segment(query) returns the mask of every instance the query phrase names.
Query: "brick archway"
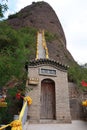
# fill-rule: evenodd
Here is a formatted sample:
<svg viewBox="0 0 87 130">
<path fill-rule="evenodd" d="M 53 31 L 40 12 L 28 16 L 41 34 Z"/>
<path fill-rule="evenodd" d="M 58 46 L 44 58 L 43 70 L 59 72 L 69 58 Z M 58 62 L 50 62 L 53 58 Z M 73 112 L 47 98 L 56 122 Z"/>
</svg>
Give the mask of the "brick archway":
<svg viewBox="0 0 87 130">
<path fill-rule="evenodd" d="M 55 114 L 56 116 L 55 111 L 55 82 L 53 80 L 49 79 L 44 79 L 43 81 L 42 79 L 41 86 L 41 101 L 40 99 L 41 103 L 40 118 L 43 119 L 55 119 Z"/>
</svg>

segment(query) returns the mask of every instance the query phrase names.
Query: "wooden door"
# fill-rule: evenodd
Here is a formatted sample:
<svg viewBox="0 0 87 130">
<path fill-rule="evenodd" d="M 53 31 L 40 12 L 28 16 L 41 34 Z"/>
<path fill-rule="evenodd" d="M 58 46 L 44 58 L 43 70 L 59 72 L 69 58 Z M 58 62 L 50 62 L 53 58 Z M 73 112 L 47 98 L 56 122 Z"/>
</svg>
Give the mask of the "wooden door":
<svg viewBox="0 0 87 130">
<path fill-rule="evenodd" d="M 49 79 L 46 79 L 42 81 L 41 86 L 41 116 L 40 114 L 41 119 L 55 119 L 55 85 L 54 81 L 53 81 Z"/>
</svg>

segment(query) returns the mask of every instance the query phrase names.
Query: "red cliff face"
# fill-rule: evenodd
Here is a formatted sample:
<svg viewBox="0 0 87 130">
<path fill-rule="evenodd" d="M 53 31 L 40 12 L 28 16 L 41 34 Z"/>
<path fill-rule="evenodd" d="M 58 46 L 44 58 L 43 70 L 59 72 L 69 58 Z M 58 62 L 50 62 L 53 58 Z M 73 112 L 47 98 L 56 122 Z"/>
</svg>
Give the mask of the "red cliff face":
<svg viewBox="0 0 87 130">
<path fill-rule="evenodd" d="M 63 29 L 62 28 L 61 24 L 55 12 L 49 4 L 45 2 L 33 2 L 32 4 L 26 7 L 19 12 L 17 13 L 17 17 L 13 18 L 9 19 L 11 18 L 8 19 L 9 24 L 15 28 L 16 29 L 23 27 L 33 27 L 39 29 L 44 29 L 45 31 L 49 31 L 51 33 L 55 34 L 57 37 L 57 39 L 50 41 L 52 42 L 47 42 L 48 49 L 49 53 L 49 57 L 55 60 L 59 60 L 58 61 L 63 63 L 64 64 L 69 64 L 69 65 L 76 62 L 74 60 L 73 58 L 69 52 L 66 47 L 66 41 Z"/>
</svg>

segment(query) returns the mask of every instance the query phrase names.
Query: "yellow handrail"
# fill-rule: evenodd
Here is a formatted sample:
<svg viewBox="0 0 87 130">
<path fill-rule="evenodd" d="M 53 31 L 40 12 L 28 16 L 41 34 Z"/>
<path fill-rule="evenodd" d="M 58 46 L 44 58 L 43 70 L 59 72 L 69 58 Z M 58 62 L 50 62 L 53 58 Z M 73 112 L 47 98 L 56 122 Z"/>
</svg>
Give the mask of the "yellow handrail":
<svg viewBox="0 0 87 130">
<path fill-rule="evenodd" d="M 0 127 L 0 130 L 2 130 L 11 125 L 9 124 L 7 125 L 3 125 L 5 126 Z"/>
<path fill-rule="evenodd" d="M 83 101 L 82 102 L 82 106 L 83 106 L 87 107 L 87 100 Z"/>
<path fill-rule="evenodd" d="M 24 111 L 27 105 L 27 102 L 25 102 L 23 106 L 19 116 L 19 119 L 21 122 L 24 114 Z"/>
<path fill-rule="evenodd" d="M 46 54 L 46 59 L 50 58 L 49 57 L 48 50 L 45 38 L 44 30 L 42 30 L 43 42 L 43 46 L 45 50 Z"/>
<path fill-rule="evenodd" d="M 39 53 L 38 50 L 38 36 L 39 32 L 37 32 L 37 37 L 36 48 L 36 61 L 38 58 Z"/>
<path fill-rule="evenodd" d="M 24 100 L 25 102 L 21 110 L 19 117 L 19 119 L 17 120 L 12 121 L 10 124 L 5 125 L 1 127 L 0 126 L 0 130 L 2 130 L 9 126 L 13 127 L 10 129 L 13 130 L 22 130 L 22 120 L 27 103 L 28 105 L 32 104 L 32 100 L 29 96 L 25 96 L 27 97 L 24 97 Z"/>
<path fill-rule="evenodd" d="M 49 57 L 48 49 L 47 46 L 45 38 L 44 30 L 41 31 L 40 29 L 40 33 L 42 33 L 42 44 L 45 51 L 46 59 L 50 58 Z M 37 37 L 36 50 L 36 61 L 39 57 L 39 53 L 38 46 L 38 40 L 39 30 L 37 33 Z"/>
</svg>

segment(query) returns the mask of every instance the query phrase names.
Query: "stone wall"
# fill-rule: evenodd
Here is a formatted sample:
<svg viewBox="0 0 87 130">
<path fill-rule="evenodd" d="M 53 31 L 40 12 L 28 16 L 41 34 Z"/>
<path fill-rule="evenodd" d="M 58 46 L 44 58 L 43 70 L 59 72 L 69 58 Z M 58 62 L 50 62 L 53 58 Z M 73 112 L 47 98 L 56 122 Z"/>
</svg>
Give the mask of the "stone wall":
<svg viewBox="0 0 87 130">
<path fill-rule="evenodd" d="M 29 107 L 29 111 L 28 115 L 30 123 L 31 122 L 35 122 L 40 123 L 40 107 L 41 103 L 40 105 L 41 88 L 41 81 L 44 79 L 50 79 L 54 81 L 55 83 L 55 92 L 56 104 L 55 102 L 56 108 L 56 123 L 62 123 L 71 122 L 70 108 L 69 103 L 69 93 L 68 88 L 67 75 L 67 71 L 62 70 L 54 68 L 54 67 L 48 65 L 44 65 L 40 66 L 40 65 L 37 67 L 32 67 L 28 68 L 28 78 L 37 78 L 39 79 L 39 83 L 37 85 L 33 85 L 27 84 L 28 89 L 29 88 L 30 88 L 34 89 L 27 94 L 32 98 L 33 102 L 31 106 Z M 40 70 L 41 68 L 45 69 L 56 70 L 56 75 L 52 76 L 54 75 L 46 75 L 40 74 Z"/>
<path fill-rule="evenodd" d="M 76 120 L 83 119 L 84 113 L 83 112 L 83 108 L 81 103 L 82 101 L 82 93 L 79 91 L 78 86 L 75 86 L 77 85 L 71 82 L 68 83 L 69 89 L 69 97 L 70 101 L 69 99 L 70 103 L 70 108 L 71 116 L 72 120 Z"/>
</svg>

